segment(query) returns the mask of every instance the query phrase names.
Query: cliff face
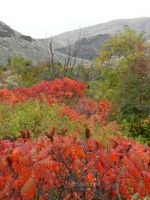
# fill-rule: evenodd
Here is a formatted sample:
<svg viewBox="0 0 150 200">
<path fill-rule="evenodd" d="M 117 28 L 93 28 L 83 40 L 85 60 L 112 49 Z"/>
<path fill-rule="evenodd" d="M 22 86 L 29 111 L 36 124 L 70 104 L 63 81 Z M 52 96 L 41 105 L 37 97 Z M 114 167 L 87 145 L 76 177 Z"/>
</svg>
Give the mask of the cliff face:
<svg viewBox="0 0 150 200">
<path fill-rule="evenodd" d="M 83 58 L 89 60 L 90 60 L 94 59 L 104 42 L 108 40 L 110 38 L 115 34 L 121 32 L 124 28 L 126 26 L 139 32 L 144 32 L 147 39 L 149 40 L 150 38 L 150 18 L 148 17 L 142 17 L 144 18 L 126 19 L 115 20 L 105 23 L 99 24 L 92 26 L 72 31 L 64 33 L 61 34 L 54 37 L 53 38 L 53 39 L 55 43 L 56 51 L 65 54 L 68 52 L 68 42 L 67 44 L 68 38 L 72 50 L 73 49 L 74 49 L 76 45 L 76 41 L 80 38 L 80 48 L 77 55 L 79 58 Z M 45 41 L 51 40 L 49 39 L 45 39 Z"/>
<path fill-rule="evenodd" d="M 11 37 L 15 35 L 15 33 L 13 29 L 12 29 L 8 26 L 2 22 L 0 22 L 0 37 Z"/>
<path fill-rule="evenodd" d="M 148 40 L 150 39 L 150 18 L 139 18 L 135 19 L 114 20 L 109 22 L 88 27 L 60 34 L 51 38 L 37 40 L 32 38 L 31 36 L 27 36 L 17 32 L 2 22 L 0 22 L 0 65 L 7 64 L 9 59 L 14 56 L 19 55 L 32 60 L 34 65 L 41 62 L 50 61 L 49 45 L 51 40 L 53 40 L 53 45 L 55 52 L 55 60 L 63 63 L 64 59 L 68 53 L 68 45 L 72 52 L 76 49 L 77 42 L 78 40 L 78 47 L 77 51 L 78 51 L 76 55 L 78 59 L 77 60 L 78 64 L 82 59 L 82 62 L 88 62 L 95 58 L 99 50 L 105 41 L 106 41 L 113 35 L 123 30 L 124 26 L 127 26 L 138 31 L 144 32 Z"/>
<path fill-rule="evenodd" d="M 77 51 L 77 56 L 78 58 L 82 58 L 88 60 L 93 60 L 97 55 L 99 50 L 105 41 L 106 41 L 111 38 L 111 35 L 107 34 L 101 34 L 99 35 L 93 36 L 85 38 L 83 38 L 78 41 L 79 43 Z M 66 47 L 58 48 L 56 48 L 56 51 L 61 52 L 59 53 L 67 54 L 67 53 L 69 50 L 67 46 Z M 75 43 L 71 45 L 71 47 L 72 51 L 76 50 L 76 43 Z"/>
<path fill-rule="evenodd" d="M 0 22 L 0 65 L 7 64 L 9 59 L 14 56 L 19 55 L 32 60 L 34 64 L 37 64 L 38 63 L 49 59 L 49 53 L 39 41 L 34 39 L 30 36 L 23 35 L 15 31 L 8 26 L 2 22 Z"/>
</svg>

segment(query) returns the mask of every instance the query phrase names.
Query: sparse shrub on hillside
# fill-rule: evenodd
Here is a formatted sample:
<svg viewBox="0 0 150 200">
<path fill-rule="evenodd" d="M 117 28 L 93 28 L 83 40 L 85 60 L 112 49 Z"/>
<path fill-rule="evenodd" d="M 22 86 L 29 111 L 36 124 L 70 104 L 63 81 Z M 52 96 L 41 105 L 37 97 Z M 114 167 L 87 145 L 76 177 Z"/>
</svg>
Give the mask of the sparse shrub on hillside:
<svg viewBox="0 0 150 200">
<path fill-rule="evenodd" d="M 32 61 L 21 56 L 14 56 L 16 57 L 12 57 L 10 60 L 10 66 L 16 68 L 18 71 L 20 69 L 21 71 L 21 68 L 25 66 L 29 66 L 32 65 Z"/>
<path fill-rule="evenodd" d="M 12 81 L 16 81 L 19 86 L 23 86 L 24 84 L 25 79 L 28 81 L 30 80 L 27 80 L 29 77 L 29 79 L 32 77 L 28 75 L 30 74 L 30 68 L 32 64 L 32 61 L 21 56 L 14 56 L 16 57 L 12 57 L 10 60 L 11 71 L 13 72 L 17 79 L 13 80 L 12 78 Z M 11 89 L 11 84 L 10 87 Z M 12 87 L 13 89 L 13 86 Z"/>
</svg>

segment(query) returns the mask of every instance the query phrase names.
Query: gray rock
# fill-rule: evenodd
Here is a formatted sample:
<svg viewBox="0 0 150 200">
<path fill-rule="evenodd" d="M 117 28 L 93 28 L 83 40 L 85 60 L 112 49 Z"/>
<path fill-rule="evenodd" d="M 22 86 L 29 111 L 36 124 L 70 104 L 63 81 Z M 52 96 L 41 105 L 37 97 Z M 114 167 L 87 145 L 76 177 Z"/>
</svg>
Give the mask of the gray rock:
<svg viewBox="0 0 150 200">
<path fill-rule="evenodd" d="M 32 42 L 33 40 L 31 36 L 21 35 L 20 38 L 29 42 Z"/>
<path fill-rule="evenodd" d="M 122 19 L 110 21 L 106 23 L 103 23 L 88 27 L 67 32 L 57 35 L 52 38 L 48 38 L 43 40 L 39 40 L 44 44 L 49 44 L 50 40 L 53 39 L 55 48 L 55 51 L 60 53 L 66 55 L 68 48 L 68 39 L 73 50 L 75 43 L 79 38 L 80 35 L 80 49 L 78 55 L 79 58 L 84 58 L 82 59 L 90 60 L 94 59 L 104 42 L 106 41 L 115 34 L 121 32 L 124 28 L 126 26 L 139 32 L 144 32 L 147 39 L 150 40 L 150 17 L 141 17 L 143 18 L 126 19 Z"/>
<path fill-rule="evenodd" d="M 107 40 L 113 35 L 123 30 L 124 26 L 127 26 L 131 28 L 141 32 L 145 32 L 147 39 L 150 39 L 150 18 L 135 18 L 137 19 L 132 19 L 114 20 L 109 22 L 96 25 L 76 30 L 60 34 L 53 37 L 54 38 L 39 39 L 34 39 L 30 36 L 24 35 L 14 30 L 2 22 L 0 22 L 0 65 L 6 65 L 11 57 L 18 56 L 22 56 L 28 59 L 32 60 L 33 64 L 37 64 L 43 62 L 50 61 L 50 57 L 49 44 L 52 39 L 54 47 L 55 55 L 55 60 L 61 63 L 63 63 L 67 55 L 68 49 L 68 39 L 72 49 L 76 48 L 75 47 L 75 42 L 79 39 L 80 47 L 79 51 L 77 55 L 77 64 L 81 62 L 85 63 L 89 63 L 93 59 L 94 59 L 103 43 Z M 80 39 L 79 37 L 80 34 Z"/>
<path fill-rule="evenodd" d="M 79 42 L 79 50 L 77 54 L 77 57 L 80 58 L 86 59 L 88 60 L 92 60 L 97 56 L 98 52 L 98 51 L 105 41 L 106 41 L 111 38 L 111 35 L 107 34 L 100 34 L 98 35 L 89 37 L 80 39 Z M 67 45 L 66 47 L 58 48 L 55 50 L 62 53 L 67 54 L 68 50 L 68 49 Z M 72 52 L 76 47 L 75 44 L 71 45 Z"/>
</svg>

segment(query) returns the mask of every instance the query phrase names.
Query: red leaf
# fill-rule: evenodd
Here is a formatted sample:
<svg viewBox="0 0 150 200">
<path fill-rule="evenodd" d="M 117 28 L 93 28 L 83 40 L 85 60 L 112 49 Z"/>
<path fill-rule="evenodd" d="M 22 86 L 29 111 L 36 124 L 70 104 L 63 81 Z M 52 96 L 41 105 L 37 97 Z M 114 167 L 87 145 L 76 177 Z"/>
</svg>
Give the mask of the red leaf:
<svg viewBox="0 0 150 200">
<path fill-rule="evenodd" d="M 111 151 L 109 155 L 111 160 L 113 162 L 117 161 L 120 157 L 120 154 L 114 151 L 112 151 L 112 153 Z"/>
</svg>

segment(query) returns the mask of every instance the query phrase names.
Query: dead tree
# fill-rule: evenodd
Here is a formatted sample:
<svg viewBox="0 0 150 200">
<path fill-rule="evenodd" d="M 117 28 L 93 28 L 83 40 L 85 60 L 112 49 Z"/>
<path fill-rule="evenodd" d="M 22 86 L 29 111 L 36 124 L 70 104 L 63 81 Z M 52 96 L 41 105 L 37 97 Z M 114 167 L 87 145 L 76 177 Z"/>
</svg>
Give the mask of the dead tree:
<svg viewBox="0 0 150 200">
<path fill-rule="evenodd" d="M 54 79 L 56 75 L 56 72 L 54 60 L 54 50 L 53 45 L 53 41 L 52 37 L 49 44 L 50 56 L 50 67 L 52 71 L 52 75 Z"/>
<path fill-rule="evenodd" d="M 68 48 L 67 54 L 65 58 L 64 67 L 64 76 L 65 76 L 70 66 L 70 70 L 73 75 L 73 70 L 76 65 L 77 57 L 78 54 L 81 47 L 80 38 L 81 40 L 81 32 L 80 32 L 76 41 L 72 46 L 68 37 L 68 45 L 67 50 Z"/>
<path fill-rule="evenodd" d="M 74 73 L 74 69 L 77 65 L 77 59 L 78 53 L 81 47 L 80 41 L 81 37 L 81 32 L 80 32 L 76 41 L 72 44 L 69 37 L 68 36 L 67 44 L 67 48 L 66 46 L 67 52 L 66 54 L 63 54 L 63 62 L 62 60 L 63 66 L 63 71 L 61 75 L 60 73 L 60 77 L 63 77 L 67 75 L 68 70 L 70 70 L 71 75 L 74 77 L 77 75 L 75 74 Z M 50 69 L 52 73 L 52 78 L 54 78 L 58 75 L 56 69 L 55 57 L 56 53 L 54 49 L 53 41 L 54 41 L 52 37 L 49 44 L 50 66 Z M 77 74 L 79 73 L 78 71 Z"/>
</svg>

